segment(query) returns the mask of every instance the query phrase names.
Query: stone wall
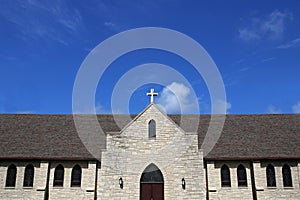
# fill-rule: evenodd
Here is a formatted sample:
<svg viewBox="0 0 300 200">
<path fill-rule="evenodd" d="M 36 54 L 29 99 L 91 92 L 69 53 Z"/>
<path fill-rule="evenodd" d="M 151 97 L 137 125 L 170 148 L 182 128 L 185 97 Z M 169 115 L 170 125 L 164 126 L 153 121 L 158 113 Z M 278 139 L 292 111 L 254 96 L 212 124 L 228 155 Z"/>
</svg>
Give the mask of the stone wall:
<svg viewBox="0 0 300 200">
<path fill-rule="evenodd" d="M 246 199 L 253 199 L 252 190 L 251 176 L 250 169 L 250 163 L 246 161 L 236 162 L 238 161 L 228 161 L 224 162 L 220 161 L 208 161 L 207 164 L 207 174 L 209 195 L 209 199 L 225 199 L 240 200 L 241 198 Z M 230 171 L 231 187 L 222 187 L 221 184 L 221 167 L 225 164 L 229 167 Z M 237 167 L 241 164 L 245 167 L 247 176 L 247 187 L 243 186 L 244 187 L 239 187 L 238 185 L 237 172 Z"/>
<path fill-rule="evenodd" d="M 45 191 L 47 183 L 47 177 L 49 161 L 5 161 L 0 163 L 0 184 L 2 188 L 0 190 L 0 199 L 44 199 L 45 195 Z M 95 185 L 96 165 L 96 161 L 51 161 L 50 173 L 49 180 L 49 199 L 94 199 Z M 71 179 L 71 174 L 72 168 L 77 164 L 81 165 L 82 171 L 81 187 L 70 187 Z M 11 164 L 15 164 L 17 168 L 16 187 L 5 187 L 7 171 L 8 167 Z M 55 168 L 58 164 L 62 164 L 64 167 L 64 182 L 63 187 L 53 187 L 53 183 L 54 173 Z M 32 164 L 34 167 L 34 174 L 33 187 L 23 187 L 24 173 L 25 168 L 27 164 Z"/>
<path fill-rule="evenodd" d="M 86 162 L 88 161 L 68 161 L 58 162 L 60 161 L 54 162 L 52 160 L 50 169 L 49 190 L 49 199 L 94 199 L 95 184 L 96 172 L 96 162 L 94 161 Z M 80 166 L 82 170 L 81 183 L 81 187 L 71 187 L 71 175 L 72 169 L 76 164 L 80 165 Z M 63 187 L 55 186 L 54 188 L 53 184 L 54 174 L 55 168 L 61 163 L 64 168 L 64 180 Z"/>
<path fill-rule="evenodd" d="M 140 193 L 140 178 L 145 168 L 152 163 L 156 165 L 162 172 L 164 179 L 164 196 L 166 200 L 171 199 L 205 199 L 205 180 L 202 153 L 198 150 L 197 133 L 186 133 L 165 115 L 158 110 L 156 106 L 152 105 L 144 111 L 118 135 L 112 135 L 107 137 L 107 150 L 102 155 L 101 170 L 99 170 L 98 194 L 98 199 L 139 199 Z M 156 138 L 148 138 L 148 122 L 152 119 L 156 120 Z M 119 185 L 119 178 L 122 177 L 125 185 L 122 190 Z M 186 182 L 186 190 L 183 189 L 181 183 L 183 177 Z"/>
<path fill-rule="evenodd" d="M 300 171 L 299 162 L 293 161 L 254 161 L 253 164 L 253 168 L 255 184 L 255 190 L 258 200 L 276 199 L 280 200 L 287 199 L 300 199 L 300 177 L 299 173 Z M 208 183 L 209 199 L 253 199 L 253 197 L 250 167 L 250 161 L 207 161 L 207 173 Z M 246 187 L 238 187 L 237 178 L 237 168 L 239 164 L 243 164 L 246 169 L 248 186 Z M 221 187 L 221 168 L 224 163 L 230 168 L 231 183 L 231 187 Z M 283 187 L 282 166 L 285 164 L 289 165 L 291 170 L 293 187 Z M 276 187 L 268 187 L 267 185 L 266 168 L 268 164 L 272 164 L 275 168 L 276 182 Z"/>
<path fill-rule="evenodd" d="M 261 162 L 255 162 L 254 165 L 255 178 L 257 194 L 258 199 L 283 199 L 300 199 L 299 176 L 299 162 L 285 161 L 263 161 Z M 282 168 L 282 166 L 285 164 L 289 165 L 291 170 L 293 187 L 283 187 Z M 266 168 L 268 164 L 272 164 L 273 165 L 275 169 L 276 181 L 276 187 L 267 187 L 266 174 Z"/>
<path fill-rule="evenodd" d="M 47 177 L 48 162 L 32 161 L 5 161 L 0 163 L 0 184 L 1 188 L 0 193 L 0 199 L 43 199 L 44 197 L 46 183 Z M 6 181 L 7 169 L 10 164 L 13 164 L 17 167 L 16 186 L 14 187 L 5 187 Z M 32 164 L 34 167 L 34 174 L 33 187 L 23 187 L 24 174 L 25 168 L 28 164 Z"/>
</svg>

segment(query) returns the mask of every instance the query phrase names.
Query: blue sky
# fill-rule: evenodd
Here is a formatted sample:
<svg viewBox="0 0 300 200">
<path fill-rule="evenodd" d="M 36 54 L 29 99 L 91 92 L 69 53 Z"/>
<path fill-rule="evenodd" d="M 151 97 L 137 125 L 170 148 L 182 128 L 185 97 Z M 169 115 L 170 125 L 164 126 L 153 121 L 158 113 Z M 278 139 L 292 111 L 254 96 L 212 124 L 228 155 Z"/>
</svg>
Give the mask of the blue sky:
<svg viewBox="0 0 300 200">
<path fill-rule="evenodd" d="M 0 113 L 72 113 L 72 99 L 73 85 L 78 71 L 83 61 L 99 43 L 120 32 L 141 27 L 161 27 L 175 30 L 187 35 L 195 40 L 204 47 L 216 64 L 223 79 L 227 97 L 226 102 L 219 102 L 221 106 L 226 106 L 228 113 L 236 114 L 261 113 L 300 113 L 300 1 L 195 1 L 168 0 L 104 1 L 54 0 L 48 1 L 26 0 L 1 0 L 0 15 L 0 42 L 1 46 L 0 57 Z M 160 94 L 156 100 L 168 113 L 179 113 L 178 100 L 184 105 L 183 113 L 195 113 L 195 109 L 199 103 L 200 113 L 211 113 L 209 92 L 202 78 L 189 63 L 172 53 L 154 49 L 145 49 L 128 53 L 115 60 L 104 73 L 99 83 L 95 97 L 95 106 L 98 113 L 110 113 L 112 92 L 121 77 L 136 66 L 147 63 L 160 63 L 171 67 L 176 70 L 188 80 L 190 86 L 175 79 L 168 85 L 151 84 L 151 81 L 139 86 L 131 95 L 128 105 L 129 112 L 138 113 L 150 102 L 145 93 L 154 88 Z M 178 92 L 177 100 L 174 96 L 166 87 Z M 191 97 L 191 91 L 195 92 L 197 99 Z M 121 108 L 120 113 L 125 112 Z"/>
</svg>

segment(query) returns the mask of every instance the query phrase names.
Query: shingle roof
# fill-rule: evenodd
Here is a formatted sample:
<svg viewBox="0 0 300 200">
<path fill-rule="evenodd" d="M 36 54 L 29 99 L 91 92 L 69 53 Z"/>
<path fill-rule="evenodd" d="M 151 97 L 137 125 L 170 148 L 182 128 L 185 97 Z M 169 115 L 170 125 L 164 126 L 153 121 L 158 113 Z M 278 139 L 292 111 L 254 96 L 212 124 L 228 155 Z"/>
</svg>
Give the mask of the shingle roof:
<svg viewBox="0 0 300 200">
<path fill-rule="evenodd" d="M 208 160 L 266 159 L 300 159 L 300 115 L 292 114 L 284 115 L 227 115 L 222 133 L 217 143 L 209 154 L 204 158 Z M 72 160 L 89 160 L 94 158 L 88 151 L 82 143 L 77 133 L 74 123 L 72 115 L 62 115 L 0 114 L 0 159 L 39 159 Z M 200 117 L 200 122 L 198 127 L 199 143 L 200 148 L 207 131 L 211 116 L 209 115 L 185 115 L 185 119 L 191 122 Z M 123 127 L 118 127 L 115 122 L 112 115 L 98 115 L 99 122 L 104 132 L 118 132 Z M 181 115 L 168 115 L 174 122 L 180 125 Z M 125 116 L 120 115 L 119 120 L 125 119 L 123 123 L 124 127 L 128 121 Z M 183 129 L 189 133 L 191 125 L 187 124 Z"/>
<path fill-rule="evenodd" d="M 300 159 L 300 115 L 288 114 L 290 115 L 280 115 L 227 115 L 222 133 L 217 143 L 211 152 L 206 157 L 206 159 L 221 159 L 225 160 L 248 159 Z"/>
</svg>

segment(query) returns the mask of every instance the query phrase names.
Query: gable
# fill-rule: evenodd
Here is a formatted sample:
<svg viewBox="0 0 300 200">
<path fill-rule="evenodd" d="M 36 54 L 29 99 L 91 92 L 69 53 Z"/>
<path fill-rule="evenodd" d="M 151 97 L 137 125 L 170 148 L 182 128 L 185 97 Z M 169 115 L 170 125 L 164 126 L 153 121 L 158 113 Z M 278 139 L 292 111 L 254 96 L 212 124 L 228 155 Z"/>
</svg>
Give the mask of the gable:
<svg viewBox="0 0 300 200">
<path fill-rule="evenodd" d="M 154 119 L 156 131 L 156 139 L 158 140 L 162 139 L 167 140 L 171 140 L 173 136 L 174 137 L 179 137 L 185 134 L 183 130 L 154 104 L 149 104 L 145 109 L 120 131 L 120 135 L 123 135 L 129 137 L 145 138 L 149 139 L 149 122 Z"/>
</svg>

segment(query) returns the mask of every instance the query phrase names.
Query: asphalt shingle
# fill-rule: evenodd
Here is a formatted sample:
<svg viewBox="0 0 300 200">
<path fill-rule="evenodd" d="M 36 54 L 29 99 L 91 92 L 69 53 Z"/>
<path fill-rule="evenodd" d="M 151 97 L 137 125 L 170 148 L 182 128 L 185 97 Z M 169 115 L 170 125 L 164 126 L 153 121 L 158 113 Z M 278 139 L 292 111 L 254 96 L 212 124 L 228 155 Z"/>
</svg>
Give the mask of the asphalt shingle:
<svg viewBox="0 0 300 200">
<path fill-rule="evenodd" d="M 232 160 L 255 159 L 300 159 L 300 115 L 294 114 L 281 114 L 279 115 L 226 115 L 225 123 L 220 137 L 213 149 L 206 155 L 205 159 L 210 160 Z M 77 132 L 73 119 L 73 115 L 49 115 L 27 114 L 0 114 L 0 159 L 43 159 L 66 160 L 88 160 L 95 159 L 84 146 Z M 191 127 L 197 127 L 199 146 L 200 148 L 208 129 L 211 117 L 210 115 L 184 115 L 187 122 L 183 128 L 187 132 L 194 131 Z M 112 132 L 118 132 L 129 122 L 127 117 L 119 114 L 118 119 L 122 124 L 120 128 L 115 122 L 113 115 L 98 115 L 98 120 L 101 127 L 105 133 Z M 180 126 L 180 122 L 182 115 L 168 115 L 174 122 Z M 199 126 L 192 124 L 199 119 Z M 217 119 L 216 125 L 219 124 Z M 131 115 L 132 118 L 136 115 Z"/>
</svg>

